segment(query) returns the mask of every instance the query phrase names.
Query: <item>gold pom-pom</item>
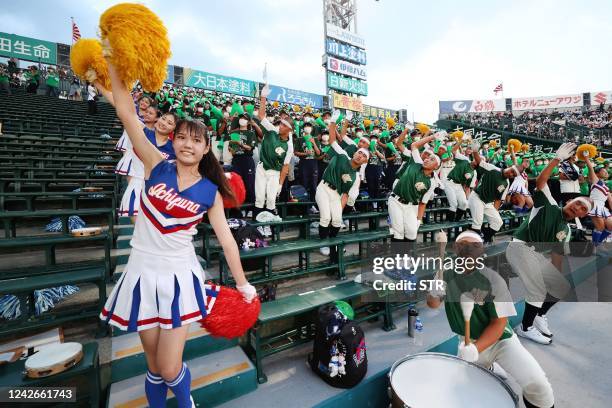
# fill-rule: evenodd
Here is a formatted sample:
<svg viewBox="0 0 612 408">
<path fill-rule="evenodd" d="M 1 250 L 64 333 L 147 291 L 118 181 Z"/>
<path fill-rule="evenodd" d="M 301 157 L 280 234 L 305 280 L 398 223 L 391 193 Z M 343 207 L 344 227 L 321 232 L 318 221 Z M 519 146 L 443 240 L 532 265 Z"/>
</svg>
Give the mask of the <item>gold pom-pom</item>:
<svg viewBox="0 0 612 408">
<path fill-rule="evenodd" d="M 426 135 L 430 132 L 430 128 L 426 124 L 418 123 L 415 125 L 415 129 L 417 129 L 421 134 Z"/>
<path fill-rule="evenodd" d="M 387 125 L 389 129 L 391 129 L 396 126 L 394 125 L 396 124 L 395 119 L 391 117 L 387 117 L 386 120 Z"/>
<path fill-rule="evenodd" d="M 157 92 L 162 86 L 167 74 L 167 63 L 170 56 L 170 44 L 165 26 L 158 16 L 141 4 L 122 3 L 109 8 L 102 15 L 99 22 L 100 32 L 103 44 L 107 41 L 111 49 L 109 59 L 128 88 L 139 79 L 144 91 Z"/>
<path fill-rule="evenodd" d="M 301 111 L 301 107 L 298 105 L 293 105 L 293 108 L 294 112 L 299 112 Z"/>
<path fill-rule="evenodd" d="M 369 128 L 372 122 L 370 119 L 364 119 L 363 123 L 364 125 L 364 127 Z"/>
<path fill-rule="evenodd" d="M 491 140 L 489 143 L 489 147 L 494 149 L 497 148 L 498 145 L 497 140 Z"/>
<path fill-rule="evenodd" d="M 456 130 L 450 134 L 450 137 L 454 139 L 458 142 L 462 142 L 461 141 L 464 135 L 464 132 L 460 130 Z"/>
<path fill-rule="evenodd" d="M 277 101 L 275 101 L 272 103 L 273 107 L 278 108 L 280 105 L 281 104 Z"/>
<path fill-rule="evenodd" d="M 83 80 L 91 82 L 95 80 L 99 81 L 105 88 L 110 90 L 111 86 L 108 71 L 108 65 L 102 54 L 102 47 L 100 41 L 96 39 L 89 39 L 81 38 L 71 47 L 70 56 L 71 67 L 75 74 Z"/>
<path fill-rule="evenodd" d="M 304 108 L 305 112 L 311 113 L 313 109 L 312 108 L 310 105 L 308 105 Z"/>
<path fill-rule="evenodd" d="M 508 151 L 511 151 L 513 149 L 514 152 L 517 153 L 522 150 L 522 143 L 517 139 L 512 139 L 508 140 Z"/>
<path fill-rule="evenodd" d="M 576 152 L 576 156 L 578 160 L 584 160 L 584 158 L 588 153 L 588 157 L 592 159 L 593 158 L 597 156 L 597 149 L 594 145 L 590 144 L 582 144 L 577 148 Z"/>
<path fill-rule="evenodd" d="M 525 153 L 529 151 L 530 149 L 530 148 L 529 144 L 522 144 L 521 149 L 522 152 Z"/>
</svg>

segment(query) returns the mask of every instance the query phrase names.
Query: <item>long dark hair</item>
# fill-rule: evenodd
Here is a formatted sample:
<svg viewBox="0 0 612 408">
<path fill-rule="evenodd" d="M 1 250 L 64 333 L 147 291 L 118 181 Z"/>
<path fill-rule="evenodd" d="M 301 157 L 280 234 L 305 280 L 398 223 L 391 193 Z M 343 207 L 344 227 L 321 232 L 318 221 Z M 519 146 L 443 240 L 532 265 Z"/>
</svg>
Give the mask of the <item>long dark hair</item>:
<svg viewBox="0 0 612 408">
<path fill-rule="evenodd" d="M 200 120 L 195 120 L 181 119 L 177 124 L 175 130 L 175 134 L 182 130 L 190 134 L 194 134 L 203 137 L 209 147 L 208 151 L 202 158 L 198 166 L 198 170 L 202 177 L 207 178 L 217 186 L 219 192 L 223 198 L 233 200 L 235 197 L 223 169 L 214 155 L 212 151 L 213 146 L 210 145 L 210 140 L 206 126 Z"/>
</svg>

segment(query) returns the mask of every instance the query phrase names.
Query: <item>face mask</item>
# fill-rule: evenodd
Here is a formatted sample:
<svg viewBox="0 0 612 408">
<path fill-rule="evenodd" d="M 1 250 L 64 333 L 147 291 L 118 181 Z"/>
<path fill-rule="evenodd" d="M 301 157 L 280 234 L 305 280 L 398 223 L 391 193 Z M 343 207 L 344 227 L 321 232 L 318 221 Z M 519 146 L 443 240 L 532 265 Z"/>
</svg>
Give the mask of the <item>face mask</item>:
<svg viewBox="0 0 612 408">
<path fill-rule="evenodd" d="M 375 135 L 378 135 L 379 134 L 379 130 L 373 130 L 373 132 L 371 132 Z"/>
<path fill-rule="evenodd" d="M 312 130 L 312 128 L 310 127 L 306 127 L 303 129 L 305 134 L 310 134 Z"/>
<path fill-rule="evenodd" d="M 242 118 L 243 119 L 239 119 L 239 122 L 240 126 L 246 126 L 248 122 L 246 119 Z"/>
<path fill-rule="evenodd" d="M 253 113 L 253 117 L 258 117 L 258 112 L 256 109 Z"/>
<path fill-rule="evenodd" d="M 223 114 L 224 118 L 228 118 L 229 117 L 229 113 L 230 112 L 227 111 L 223 112 Z"/>
<path fill-rule="evenodd" d="M 356 135 L 357 137 L 361 137 L 363 136 L 363 132 L 362 131 L 358 131 L 357 133 L 356 131 Z"/>
<path fill-rule="evenodd" d="M 309 117 L 305 117 L 304 120 L 305 123 L 310 123 L 312 120 L 313 119 Z"/>
<path fill-rule="evenodd" d="M 197 113 L 202 113 L 203 112 L 203 108 L 202 107 L 198 107 L 197 111 L 199 112 Z"/>
<path fill-rule="evenodd" d="M 328 143 L 329 141 L 329 135 L 325 134 L 323 135 L 322 136 L 322 140 L 324 143 Z"/>
<path fill-rule="evenodd" d="M 228 105 L 225 109 L 225 111 L 229 113 L 230 111 L 231 113 L 231 107 L 229 106 Z"/>
<path fill-rule="evenodd" d="M 329 124 L 331 121 L 331 119 L 326 119 L 325 118 L 324 123 Z"/>
</svg>

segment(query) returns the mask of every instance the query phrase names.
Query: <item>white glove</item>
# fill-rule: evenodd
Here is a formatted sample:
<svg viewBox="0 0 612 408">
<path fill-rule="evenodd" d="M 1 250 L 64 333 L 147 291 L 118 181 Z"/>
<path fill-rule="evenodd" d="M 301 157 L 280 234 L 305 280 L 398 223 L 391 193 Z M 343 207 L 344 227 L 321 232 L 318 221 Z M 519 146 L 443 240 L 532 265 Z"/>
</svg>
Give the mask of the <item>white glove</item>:
<svg viewBox="0 0 612 408">
<path fill-rule="evenodd" d="M 474 139 L 471 144 L 471 148 L 473 152 L 479 151 L 480 147 L 480 142 L 478 140 Z"/>
<path fill-rule="evenodd" d="M 441 142 L 445 141 L 448 135 L 446 131 L 439 131 L 434 134 L 435 141 L 436 140 L 437 140 Z"/>
<path fill-rule="evenodd" d="M 85 74 L 85 78 L 88 82 L 92 83 L 97 79 L 97 75 L 95 70 L 93 68 L 89 68 L 86 72 Z"/>
<path fill-rule="evenodd" d="M 463 341 L 459 343 L 458 353 L 458 357 L 468 362 L 472 362 L 473 363 L 477 361 L 479 357 L 479 352 L 475 345 L 471 342 L 467 347 Z"/>
<path fill-rule="evenodd" d="M 414 130 L 414 126 L 409 122 L 408 121 L 405 125 L 405 129 L 406 129 L 410 131 Z"/>
<path fill-rule="evenodd" d="M 345 116 L 348 121 L 351 121 L 353 117 L 353 112 L 351 110 L 347 110 L 346 116 Z"/>
<path fill-rule="evenodd" d="M 338 110 L 334 110 L 334 111 L 331 117 L 331 122 L 329 123 L 336 123 L 341 114 L 342 113 Z"/>
<path fill-rule="evenodd" d="M 437 281 L 436 284 L 435 289 L 430 290 L 429 295 L 440 298 L 444 297 L 446 294 L 446 284 L 444 281 L 443 276 L 443 272 L 442 270 L 438 270 L 434 276 L 434 280 L 439 281 L 443 282 L 442 283 L 441 287 L 439 287 Z"/>
<path fill-rule="evenodd" d="M 103 57 L 108 58 L 112 57 L 112 49 L 109 42 L 107 38 L 106 38 L 101 41 L 102 49 L 102 53 Z"/>
<path fill-rule="evenodd" d="M 576 148 L 576 145 L 573 143 L 563 143 L 557 150 L 556 154 L 556 158 L 560 160 L 560 161 L 564 161 L 568 159 L 573 155 Z"/>
<path fill-rule="evenodd" d="M 268 84 L 265 84 L 263 88 L 261 89 L 260 94 L 263 97 L 267 98 L 271 92 L 270 88 Z"/>
<path fill-rule="evenodd" d="M 236 286 L 236 289 L 243 295 L 244 299 L 247 303 L 251 303 L 252 300 L 257 296 L 257 292 L 254 286 L 253 286 L 247 282 L 247 283 L 241 286 Z"/>
</svg>

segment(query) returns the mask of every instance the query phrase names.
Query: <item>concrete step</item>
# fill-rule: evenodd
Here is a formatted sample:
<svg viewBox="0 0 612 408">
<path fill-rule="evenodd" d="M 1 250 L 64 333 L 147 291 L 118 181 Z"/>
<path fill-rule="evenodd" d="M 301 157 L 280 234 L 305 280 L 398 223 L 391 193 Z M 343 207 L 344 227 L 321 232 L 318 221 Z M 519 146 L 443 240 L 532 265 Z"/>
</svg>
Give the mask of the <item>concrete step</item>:
<svg viewBox="0 0 612 408">
<path fill-rule="evenodd" d="M 142 345 L 139 336 L 137 332 L 127 332 L 113 329 L 111 363 L 111 382 L 119 382 L 138 375 L 146 373 L 146 360 Z M 236 346 L 238 343 L 238 339 L 231 340 L 213 337 L 197 323 L 190 324 L 188 335 L 183 354 L 184 360 L 191 360 L 222 350 Z"/>
<path fill-rule="evenodd" d="M 115 232 L 115 236 L 132 235 L 134 230 L 134 226 L 133 224 L 125 225 L 120 225 L 116 224 L 114 227 Z"/>
<path fill-rule="evenodd" d="M 215 406 L 247 394 L 257 388 L 256 373 L 254 366 L 240 347 L 236 346 L 231 348 L 222 350 L 202 357 L 186 361 L 191 373 L 191 393 L 196 406 L 209 407 Z M 145 373 L 111 384 L 107 407 L 129 407 L 133 408 L 146 407 L 147 402 L 144 390 Z M 168 392 L 168 407 L 176 407 L 176 402 L 171 392 Z"/>
</svg>

